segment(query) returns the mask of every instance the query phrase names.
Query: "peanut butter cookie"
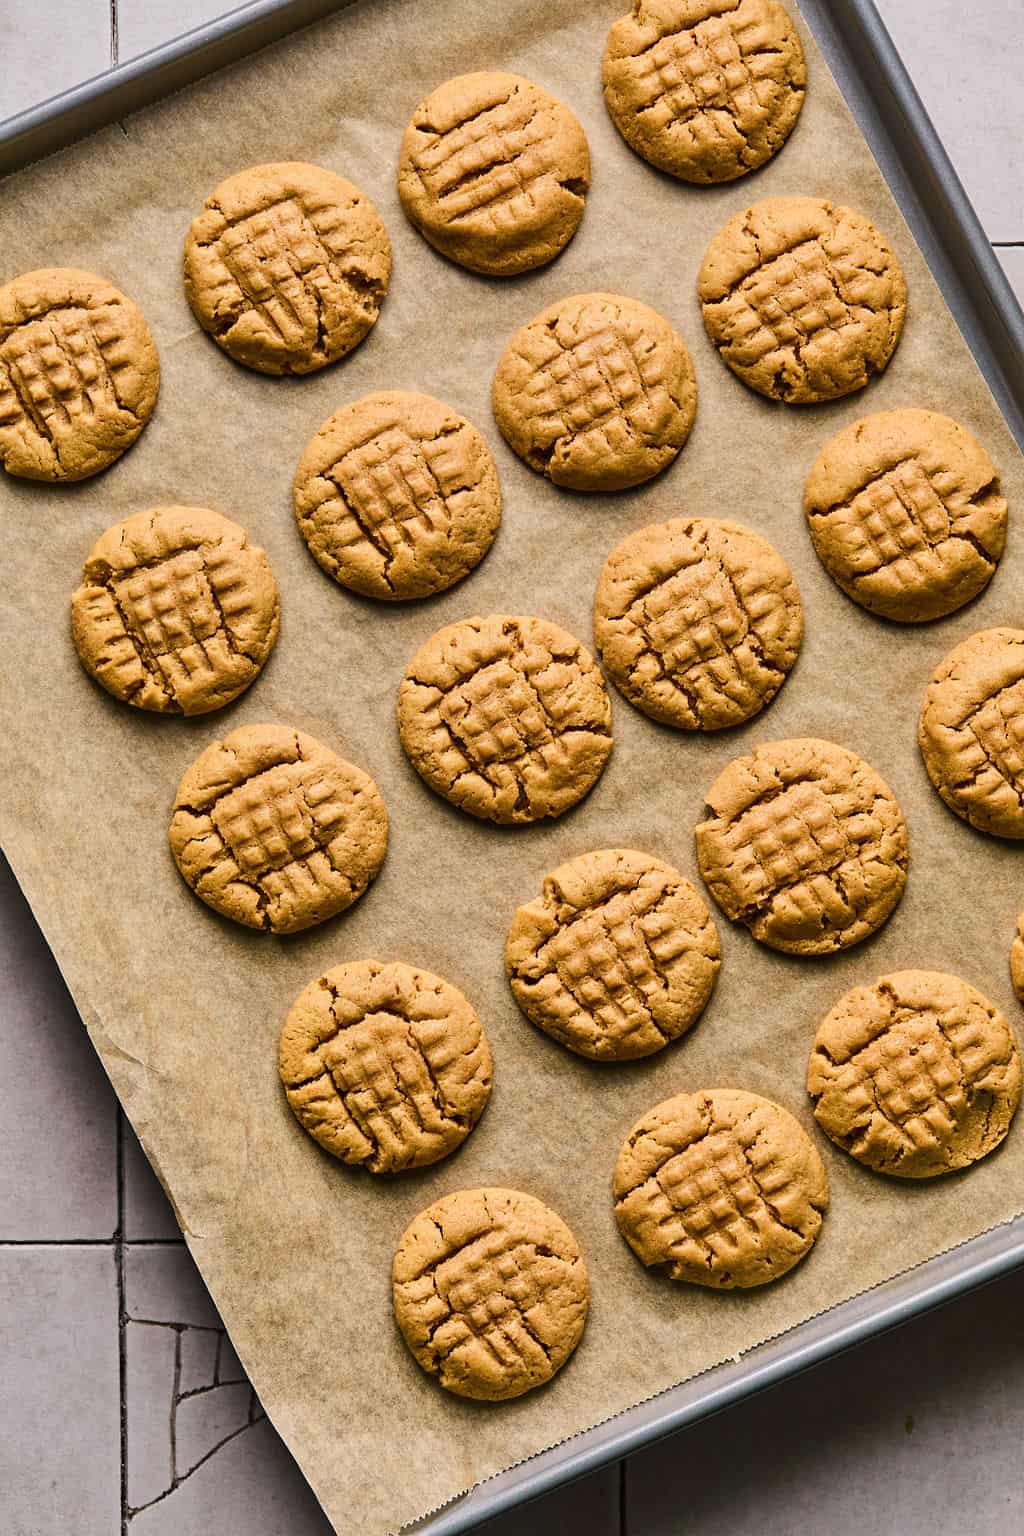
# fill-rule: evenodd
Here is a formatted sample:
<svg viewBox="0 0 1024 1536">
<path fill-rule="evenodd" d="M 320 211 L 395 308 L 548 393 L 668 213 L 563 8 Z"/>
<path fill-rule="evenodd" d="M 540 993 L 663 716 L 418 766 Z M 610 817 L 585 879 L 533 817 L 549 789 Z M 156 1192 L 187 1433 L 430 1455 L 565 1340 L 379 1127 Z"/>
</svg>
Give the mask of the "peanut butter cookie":
<svg viewBox="0 0 1024 1536">
<path fill-rule="evenodd" d="M 160 374 L 157 350 L 143 316 L 135 304 L 105 279 L 78 269 L 49 268 L 26 272 L 0 287 L 0 465 L 13 476 L 53 482 L 82 480 L 108 467 L 137 439 L 151 416 L 157 398 Z"/>
<path fill-rule="evenodd" d="M 898 260 L 885 237 L 861 214 L 810 196 L 766 198 L 733 217 L 710 244 L 700 270 L 698 288 L 708 335 L 731 370 L 747 385 L 769 398 L 795 404 L 830 401 L 864 388 L 888 364 L 902 333 L 907 303 L 906 283 Z"/>
<path fill-rule="evenodd" d="M 568 107 L 523 76 L 500 71 L 483 71 L 457 76 L 435 89 L 417 108 L 402 140 L 397 187 L 407 218 L 434 248 L 469 270 L 497 276 L 513 275 L 542 266 L 554 259 L 573 237 L 582 217 L 590 176 L 589 150 L 583 129 Z"/>
<path fill-rule="evenodd" d="M 633 1126 L 618 1155 L 613 1184 L 616 1223 L 628 1243 L 645 1266 L 663 1268 L 671 1279 L 720 1289 L 757 1286 L 779 1278 L 804 1257 L 816 1240 L 828 1202 L 827 1176 L 815 1147 L 796 1119 L 779 1105 L 752 1093 L 725 1088 L 680 1094 L 657 1105 Z"/>
<path fill-rule="evenodd" d="M 1017 931 L 1011 946 L 1010 957 L 1011 980 L 1015 994 L 1019 1001 L 1024 1003 L 1024 911 L 1018 916 Z"/>
<path fill-rule="evenodd" d="M 969 983 L 946 973 L 911 970 L 880 977 L 874 984 L 850 990 L 821 1023 L 809 1061 L 807 1084 L 818 1123 L 830 1138 L 860 1162 L 881 1173 L 909 1179 L 929 1178 L 968 1166 L 991 1152 L 1005 1137 L 1020 1097 L 1021 1067 L 1015 1035 L 1000 1011 Z"/>
<path fill-rule="evenodd" d="M 495 1401 L 514 1398 L 550 1380 L 565 1363 L 583 1336 L 589 1293 L 585 1264 L 573 1234 L 559 1216 L 534 1197 L 508 1188 L 462 1190 L 441 1198 L 418 1215 L 403 1234 L 393 1262 L 393 1298 L 396 1321 L 416 1362 L 446 1389 L 462 1397 Z"/>
<path fill-rule="evenodd" d="M 383 862 L 387 841 L 387 818 L 381 794 L 371 777 L 310 736 L 276 724 L 242 726 L 201 753 L 182 777 L 175 799 L 169 837 L 172 854 L 185 881 L 212 909 L 247 926 L 283 934 L 304 929 L 344 911 L 362 895 Z"/>
</svg>

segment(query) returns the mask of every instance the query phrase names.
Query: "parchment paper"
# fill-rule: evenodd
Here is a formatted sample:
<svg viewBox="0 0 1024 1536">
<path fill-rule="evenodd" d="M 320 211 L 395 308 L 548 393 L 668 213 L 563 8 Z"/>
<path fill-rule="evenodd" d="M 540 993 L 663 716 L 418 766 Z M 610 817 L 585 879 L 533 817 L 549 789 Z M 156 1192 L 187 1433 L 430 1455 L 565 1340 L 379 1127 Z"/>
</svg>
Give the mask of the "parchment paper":
<svg viewBox="0 0 1024 1536">
<path fill-rule="evenodd" d="M 971 1173 L 918 1188 L 870 1175 L 813 1131 L 827 1164 L 833 1203 L 814 1253 L 783 1282 L 751 1294 L 710 1294 L 646 1274 L 614 1230 L 608 1181 L 620 1139 L 637 1115 L 670 1092 L 706 1085 L 743 1085 L 781 1101 L 813 1128 L 802 1081 L 816 1022 L 846 988 L 897 967 L 959 971 L 1015 1016 L 1006 956 L 1022 892 L 1019 849 L 972 833 L 931 791 L 915 746 L 917 702 L 939 657 L 975 628 L 1020 623 L 1024 544 L 1015 530 L 993 583 L 969 609 L 930 627 L 898 628 L 868 617 L 838 591 L 816 562 L 801 513 L 802 478 L 823 441 L 864 412 L 903 405 L 946 410 L 973 428 L 1001 467 L 1014 522 L 1024 514 L 1024 465 L 807 30 L 810 86 L 804 117 L 786 150 L 762 173 L 718 190 L 692 189 L 656 174 L 625 148 L 604 112 L 598 80 L 605 33 L 624 0 L 365 0 L 323 24 L 6 182 L 0 190 L 1 276 L 52 263 L 107 274 L 142 305 L 160 346 L 164 380 L 156 416 L 137 446 L 109 473 L 73 488 L 4 482 L 2 839 L 131 1121 L 172 1197 L 192 1251 L 263 1403 L 337 1527 L 375 1536 L 427 1512 L 479 1480 L 1024 1209 L 1024 1122 Z M 472 821 L 430 794 L 403 759 L 394 723 L 395 691 L 408 656 L 440 624 L 488 610 L 546 614 L 591 644 L 591 596 L 606 553 L 631 529 L 680 513 L 732 517 L 765 533 L 790 561 L 806 603 L 807 637 L 796 670 L 766 714 L 742 729 L 707 737 L 660 729 L 613 694 L 615 749 L 605 777 L 578 810 L 547 826 L 505 830 Z M 588 848 L 618 844 L 656 851 L 696 878 L 692 836 L 705 790 L 725 763 L 762 740 L 804 734 L 827 736 L 865 755 L 893 785 L 911 827 L 911 873 L 904 903 L 876 939 L 832 960 L 785 960 L 719 919 L 725 961 L 715 997 L 691 1036 L 644 1063 L 615 1068 L 573 1058 L 520 1017 L 503 979 L 503 943 L 511 915 L 554 865 Z M 385 1182 L 334 1162 L 293 1121 L 276 1079 L 276 1034 L 294 994 L 324 967 L 359 956 L 400 957 L 448 976 L 477 1004 L 495 1050 L 495 1091 L 485 1118 L 459 1154 L 422 1174 Z M 289 941 L 249 932 L 216 917 L 186 890 L 165 847 L 169 808 L 180 774 L 202 747 L 240 723 L 267 719 L 310 730 L 374 773 L 391 812 L 391 848 L 379 880 L 349 915 Z M 302 381 L 267 379 L 233 365 L 195 326 L 181 291 L 181 243 L 189 221 L 220 178 L 254 161 L 310 158 L 355 179 L 377 203 L 395 245 L 393 286 L 375 331 L 348 361 Z M 164 502 L 204 503 L 240 520 L 267 549 L 283 590 L 282 636 L 263 677 L 233 708 L 193 722 L 146 717 L 108 699 L 80 670 L 68 633 L 67 603 L 93 539 L 116 518 Z M 866 393 L 823 409 L 773 407 L 741 386 L 715 356 L 701 328 L 694 276 L 708 239 L 735 210 L 768 193 L 813 193 L 858 206 L 890 234 L 908 273 L 912 304 L 893 365 Z M 505 522 L 489 558 L 464 584 L 433 602 L 387 607 L 348 596 L 315 566 L 293 526 L 289 482 L 305 440 L 340 403 L 376 388 L 423 389 L 448 401 L 483 428 L 496 454 L 505 500 Z M 489 1182 L 521 1187 L 549 1202 L 570 1221 L 586 1253 L 594 1301 L 583 1345 L 552 1387 L 498 1408 L 448 1397 L 412 1362 L 391 1322 L 389 1268 L 396 1240 L 416 1210 L 445 1191 Z M 492 371 L 508 334 L 555 297 L 592 289 L 622 290 L 654 304 L 680 328 L 695 358 L 700 394 L 697 428 L 674 468 L 636 493 L 582 497 L 551 488 L 505 449 L 488 411 Z M 404 222 L 393 185 L 398 139 L 413 106 L 448 74 L 489 66 L 518 70 L 562 94 L 585 123 L 595 171 L 581 232 L 556 264 L 518 281 L 477 279 L 437 257 Z"/>
</svg>

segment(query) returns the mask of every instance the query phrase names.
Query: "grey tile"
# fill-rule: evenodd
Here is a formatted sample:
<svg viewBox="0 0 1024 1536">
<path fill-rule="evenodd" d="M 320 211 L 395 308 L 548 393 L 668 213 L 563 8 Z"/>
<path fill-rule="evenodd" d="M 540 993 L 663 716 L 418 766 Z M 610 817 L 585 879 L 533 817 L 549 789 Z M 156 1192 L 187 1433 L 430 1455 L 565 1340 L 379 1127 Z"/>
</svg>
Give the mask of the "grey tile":
<svg viewBox="0 0 1024 1536">
<path fill-rule="evenodd" d="M 0 71 L 0 120 L 44 100 L 110 67 L 110 0 L 75 0 L 72 17 L 40 5 L 37 0 L 2 0 L 3 67 Z"/>
<path fill-rule="evenodd" d="M 168 1326 L 129 1322 L 125 1330 L 125 1374 L 127 1495 L 129 1507 L 142 1507 L 168 1490 L 174 1479 L 174 1461 L 171 1425 L 177 1378 L 177 1362 L 182 1332 Z M 216 1333 L 205 1336 L 216 1339 Z"/>
<path fill-rule="evenodd" d="M 179 1377 L 179 1391 L 183 1393 L 215 1385 L 217 1377 L 217 1367 L 220 1348 L 226 1336 L 218 1331 L 192 1328 L 182 1332 Z"/>
<path fill-rule="evenodd" d="M 219 1315 L 185 1245 L 163 1245 L 156 1247 L 128 1245 L 125 1251 L 125 1304 L 128 1317 L 135 1320 L 173 1325 L 220 1329 L 221 1325 Z"/>
<path fill-rule="evenodd" d="M 1024 244 L 1014 247 L 998 249 L 997 254 L 1021 305 L 1024 306 Z M 1022 200 L 1024 200 L 1024 189 L 1022 189 Z"/>
<path fill-rule="evenodd" d="M 155 1174 L 130 1125 L 125 1122 L 123 1133 L 124 1204 L 125 1237 L 128 1242 L 148 1240 L 183 1240 L 169 1200 Z"/>
<path fill-rule="evenodd" d="M 120 1527 L 120 1419 L 116 1276 L 113 1252 L 110 1247 L 0 1247 L 0 1524 L 5 1536 L 45 1536 L 57 1532 L 74 1532 L 76 1536 L 112 1536 Z"/>
<path fill-rule="evenodd" d="M 229 1339 L 225 1334 L 221 1341 L 216 1367 L 216 1379 L 219 1384 L 235 1382 L 245 1379 L 245 1373 Z"/>
<path fill-rule="evenodd" d="M 178 35 L 182 34 L 235 8 L 234 0 L 177 0 L 173 6 L 165 0 L 118 0 L 118 58 L 123 62 Z"/>
<path fill-rule="evenodd" d="M 5 860 L 0 856 L 0 1119 L 0 1240 L 92 1238 L 111 1237 L 117 1223 L 116 1151 L 116 1100 L 54 961 Z"/>
<path fill-rule="evenodd" d="M 175 1469 L 178 1476 L 187 1476 L 231 1438 L 251 1426 L 258 1412 L 252 1389 L 247 1382 L 208 1388 L 177 1400 L 175 1417 Z"/>
</svg>

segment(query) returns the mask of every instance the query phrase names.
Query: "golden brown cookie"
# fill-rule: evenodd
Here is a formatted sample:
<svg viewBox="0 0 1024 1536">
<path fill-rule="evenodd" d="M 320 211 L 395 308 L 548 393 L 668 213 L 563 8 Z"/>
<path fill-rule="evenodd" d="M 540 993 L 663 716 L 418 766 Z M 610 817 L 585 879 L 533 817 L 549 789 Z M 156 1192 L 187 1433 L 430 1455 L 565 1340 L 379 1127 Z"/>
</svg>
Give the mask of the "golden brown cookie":
<svg viewBox="0 0 1024 1536">
<path fill-rule="evenodd" d="M 486 442 L 474 426 L 438 400 L 418 392 L 388 391 L 372 393 L 343 407 L 325 422 L 304 450 L 294 481 L 294 507 L 299 528 L 318 564 L 342 585 L 363 595 L 389 601 L 423 597 L 447 589 L 473 569 L 490 549 L 501 519 L 501 499 L 496 469 Z"/>
<path fill-rule="evenodd" d="M 156 348 L 142 313 L 135 304 L 105 279 L 78 269 L 49 268 L 26 272 L 0 287 L 0 465 L 13 476 L 46 481 L 78 481 L 109 467 L 136 440 L 152 415 L 159 388 L 160 372 Z"/>
<path fill-rule="evenodd" d="M 402 745 L 416 771 L 434 791 L 474 816 L 504 824 L 523 824 L 559 815 L 581 800 L 602 773 L 612 748 L 610 703 L 600 672 L 589 653 L 561 627 L 537 617 L 492 615 L 467 619 L 438 630 L 409 662 L 399 691 L 398 720 Z"/>
<path fill-rule="evenodd" d="M 919 722 L 919 743 L 928 774 L 946 805 L 979 831 L 1010 839 L 1024 839 L 1024 629 L 995 628 L 977 632 L 950 651 L 934 672 L 925 695 Z"/>
<path fill-rule="evenodd" d="M 590 180 L 589 150 L 583 129 L 568 107 L 525 77 L 501 71 L 482 71 L 457 76 L 440 85 L 417 107 L 402 139 L 397 188 L 408 219 L 435 249 L 469 270 L 497 276 L 513 275 L 547 264 L 568 244 L 579 225 Z"/>
<path fill-rule="evenodd" d="M 1011 946 L 1010 957 L 1010 967 L 1013 989 L 1018 1000 L 1024 1003 L 1024 911 L 1018 916 L 1017 931 Z"/>
<path fill-rule="evenodd" d="M 700 269 L 698 288 L 708 335 L 731 370 L 746 384 L 768 398 L 796 404 L 830 401 L 864 388 L 888 364 L 902 333 L 907 303 L 906 281 L 896 255 L 883 235 L 861 214 L 813 197 L 766 198 L 733 217 L 711 242 Z"/>
<path fill-rule="evenodd" d="M 184 269 L 186 295 L 198 322 L 233 359 L 268 375 L 307 374 L 352 352 L 375 323 L 390 280 L 391 254 L 387 233 L 371 201 L 352 183 L 319 166 L 297 161 L 253 166 L 226 179 L 211 194 L 191 226 L 185 244 Z"/>
<path fill-rule="evenodd" d="M 72 635 L 83 666 L 112 696 L 137 707 L 157 712 L 199 715 L 219 708 L 238 696 L 258 675 L 276 640 L 279 623 L 279 591 L 264 550 L 249 544 L 244 528 L 216 512 L 199 507 L 161 507 L 134 515 L 104 532 L 85 562 L 82 583 L 71 600 Z"/>
<path fill-rule="evenodd" d="M 955 611 L 976 596 L 988 583 L 1004 548 L 1008 506 L 999 492 L 997 471 L 985 451 L 968 430 L 946 416 L 931 411 L 908 409 L 875 414 L 850 425 L 825 446 L 812 468 L 806 484 L 805 509 L 814 546 L 825 568 L 844 592 L 869 611 L 900 622 L 924 622 Z"/>
<path fill-rule="evenodd" d="M 898 904 L 905 886 L 908 858 L 907 830 L 903 815 L 887 783 L 861 758 L 834 743 L 810 737 L 769 743 L 726 766 L 705 797 L 710 814 L 695 830 L 700 871 L 720 909 L 731 919 L 745 924 L 757 940 L 776 950 L 799 955 L 829 954 L 856 944 L 878 929 Z"/>
<path fill-rule="evenodd" d="M 513 1398 L 549 1381 L 569 1358 L 584 1333 L 589 1293 L 585 1264 L 574 1236 L 560 1217 L 534 1197 L 508 1188 L 482 1188 L 458 1191 L 440 1199 L 416 1216 L 401 1238 L 393 1261 L 393 1298 L 396 1321 L 417 1363 L 449 1391 L 463 1397 L 495 1401 Z"/>
<path fill-rule="evenodd" d="M 1005 1138 L 1021 1092 L 1021 1067 L 1015 1036 L 1001 1012 L 970 984 L 953 975 L 908 969 L 847 992 L 822 1022 L 809 1060 L 807 1086 L 819 1125 L 835 1143 L 875 1171 L 903 1178 L 924 1179 L 966 1167 L 991 1152 Z"/>
<path fill-rule="evenodd" d="M 491 1091 L 492 1061 L 488 1043 L 476 1012 L 458 989 L 435 974 L 398 962 L 385 964 L 367 959 L 338 965 L 313 980 L 297 998 L 280 1033 L 279 1071 L 289 1104 L 301 1124 L 325 1149 L 346 1163 L 362 1165 L 372 1173 L 394 1173 L 435 1163 L 460 1146 L 482 1115 Z"/>
<path fill-rule="evenodd" d="M 595 596 L 594 627 L 597 649 L 610 678 L 631 703 L 654 719 L 684 730 L 715 730 L 739 724 L 760 712 L 775 696 L 795 662 L 803 635 L 803 613 L 799 592 L 786 562 L 763 537 L 730 521 L 684 517 L 640 529 L 614 548 L 602 571 Z"/>
<path fill-rule="evenodd" d="M 304 929 L 344 911 L 362 895 L 383 862 L 387 841 L 387 815 L 375 780 L 312 737 L 275 723 L 243 726 L 204 750 L 183 775 L 175 799 L 169 834 L 170 848 L 183 878 L 205 903 L 223 915 L 251 927 L 283 934 Z"/>
<path fill-rule="evenodd" d="M 634 0 L 632 12 L 614 23 L 608 35 L 603 71 L 605 104 L 613 121 L 633 151 L 659 169 L 690 183 L 727 182 L 761 166 L 781 148 L 797 121 L 805 98 L 806 70 L 801 42 L 788 13 L 776 0 Z"/>
<path fill-rule="evenodd" d="M 689 435 L 696 413 L 697 388 L 690 355 L 681 337 L 661 315 L 638 300 L 609 293 L 588 293 L 552 303 L 511 338 L 498 365 L 493 386 L 493 408 L 499 428 L 512 449 L 532 468 L 560 486 L 587 491 L 611 491 L 631 487 L 652 478 L 675 458 Z"/>
<path fill-rule="evenodd" d="M 671 1279 L 720 1289 L 757 1286 L 779 1278 L 804 1257 L 817 1238 L 829 1198 L 825 1169 L 812 1142 L 795 1118 L 780 1106 L 753 1093 L 728 1088 L 678 1094 L 654 1107 L 633 1126 L 620 1151 L 614 1173 L 615 1218 L 621 1233 L 645 1266 L 663 1268 Z"/>
<path fill-rule="evenodd" d="M 700 1016 L 710 996 L 720 965 L 719 937 L 707 905 L 694 886 L 670 865 L 648 854 L 624 849 L 605 849 L 583 855 L 559 867 L 544 879 L 541 896 L 516 911 L 507 941 L 506 968 L 515 999 L 530 1021 L 569 1049 L 593 1060 L 620 1061 L 651 1055 L 685 1033 Z"/>
</svg>

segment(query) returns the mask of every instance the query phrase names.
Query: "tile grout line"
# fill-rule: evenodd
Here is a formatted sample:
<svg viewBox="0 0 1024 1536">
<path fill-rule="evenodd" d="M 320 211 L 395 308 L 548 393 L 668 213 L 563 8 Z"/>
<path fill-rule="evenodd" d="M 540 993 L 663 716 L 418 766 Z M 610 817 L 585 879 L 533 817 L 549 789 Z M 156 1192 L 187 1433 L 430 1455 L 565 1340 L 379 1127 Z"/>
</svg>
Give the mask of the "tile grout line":
<svg viewBox="0 0 1024 1536">
<path fill-rule="evenodd" d="M 109 0 L 110 34 L 110 57 L 111 67 L 116 67 L 119 61 L 118 0 Z"/>
<path fill-rule="evenodd" d="M 120 1524 L 121 1536 L 126 1536 L 128 1525 L 128 1496 L 126 1373 L 126 1320 L 125 1247 L 125 1115 L 119 1104 L 116 1113 L 116 1151 L 117 1223 L 114 1246 L 117 1285 L 118 1315 L 119 1404 L 120 1412 Z M 111 0 L 112 16 L 116 19 L 116 0 Z"/>
</svg>

